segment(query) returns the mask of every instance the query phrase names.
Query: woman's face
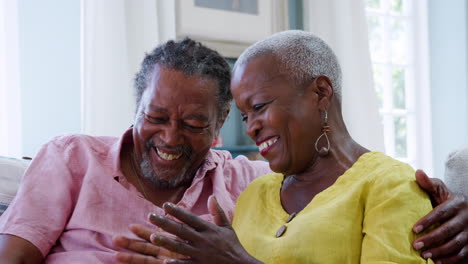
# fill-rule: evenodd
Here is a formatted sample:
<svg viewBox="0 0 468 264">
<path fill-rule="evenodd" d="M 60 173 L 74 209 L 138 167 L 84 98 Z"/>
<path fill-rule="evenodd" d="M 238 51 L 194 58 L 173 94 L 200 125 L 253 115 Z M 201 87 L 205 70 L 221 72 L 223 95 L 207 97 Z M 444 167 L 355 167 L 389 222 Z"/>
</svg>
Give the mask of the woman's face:
<svg viewBox="0 0 468 264">
<path fill-rule="evenodd" d="M 310 167 L 317 155 L 314 149 L 314 144 L 321 132 L 321 118 L 318 106 L 319 97 L 313 82 L 307 87 L 299 87 L 287 79 L 285 73 L 280 72 L 274 57 L 265 55 L 256 58 L 244 65 L 237 67 L 233 74 L 231 86 L 233 96 L 246 124 L 246 132 L 256 143 L 262 156 L 268 160 L 273 171 L 289 175 L 299 173 Z"/>
</svg>

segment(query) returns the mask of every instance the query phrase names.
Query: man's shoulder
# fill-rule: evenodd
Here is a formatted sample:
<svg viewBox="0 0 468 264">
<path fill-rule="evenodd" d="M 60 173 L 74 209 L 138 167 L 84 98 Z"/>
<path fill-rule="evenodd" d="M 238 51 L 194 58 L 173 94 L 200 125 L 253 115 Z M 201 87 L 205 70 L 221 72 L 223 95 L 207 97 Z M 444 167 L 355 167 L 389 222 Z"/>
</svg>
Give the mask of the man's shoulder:
<svg viewBox="0 0 468 264">
<path fill-rule="evenodd" d="M 230 152 L 225 150 L 217 150 L 211 149 L 210 151 L 214 161 L 217 165 L 219 167 L 226 170 L 237 170 L 241 171 L 248 170 L 252 170 L 260 172 L 264 174 L 270 173 L 271 171 L 267 162 L 258 160 L 250 160 L 246 157 L 242 155 L 237 156 L 233 158 Z"/>
<path fill-rule="evenodd" d="M 211 150 L 209 154 L 209 160 L 214 163 L 213 172 L 208 175 L 213 178 L 213 182 L 223 182 L 235 202 L 240 193 L 255 179 L 271 172 L 268 163 L 261 161 L 252 161 L 243 156 L 238 156 L 232 159 L 232 155 L 227 151 L 219 150 Z"/>
<path fill-rule="evenodd" d="M 119 141 L 119 137 L 101 136 L 94 136 L 83 134 L 66 134 L 62 135 L 56 136 L 43 146 L 45 148 L 51 147 L 51 146 L 60 152 L 67 153 L 93 152 L 99 154 L 105 154 L 109 152 L 111 147 Z"/>
</svg>

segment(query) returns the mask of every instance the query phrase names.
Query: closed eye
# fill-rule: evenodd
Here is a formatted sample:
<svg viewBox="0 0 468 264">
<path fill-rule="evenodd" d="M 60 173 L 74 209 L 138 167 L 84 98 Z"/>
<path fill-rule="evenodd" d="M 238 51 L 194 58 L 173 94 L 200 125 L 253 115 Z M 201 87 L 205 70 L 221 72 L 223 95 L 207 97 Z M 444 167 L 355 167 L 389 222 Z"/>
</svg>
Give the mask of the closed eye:
<svg viewBox="0 0 468 264">
<path fill-rule="evenodd" d="M 157 124 L 161 124 L 167 122 L 167 118 L 156 117 L 150 116 L 146 114 L 145 115 L 145 119 L 149 121 L 151 123 Z"/>
<path fill-rule="evenodd" d="M 275 100 L 273 100 L 263 103 L 261 103 L 253 105 L 253 110 L 255 111 L 259 111 L 263 109 L 266 105 L 268 105 L 274 101 Z"/>
<path fill-rule="evenodd" d="M 195 126 L 185 123 L 184 125 L 190 132 L 195 133 L 201 133 L 206 130 L 206 129 L 210 127 L 210 125 L 202 126 Z"/>
<path fill-rule="evenodd" d="M 258 111 L 262 109 L 267 103 L 260 103 L 262 104 L 257 104 L 253 106 L 254 111 Z"/>
<path fill-rule="evenodd" d="M 273 102 L 275 100 L 273 100 L 263 103 L 261 103 L 253 105 L 253 107 L 252 107 L 254 112 L 256 112 L 260 111 L 267 105 Z M 242 120 L 243 122 L 247 122 L 248 118 L 247 114 L 241 114 Z"/>
</svg>

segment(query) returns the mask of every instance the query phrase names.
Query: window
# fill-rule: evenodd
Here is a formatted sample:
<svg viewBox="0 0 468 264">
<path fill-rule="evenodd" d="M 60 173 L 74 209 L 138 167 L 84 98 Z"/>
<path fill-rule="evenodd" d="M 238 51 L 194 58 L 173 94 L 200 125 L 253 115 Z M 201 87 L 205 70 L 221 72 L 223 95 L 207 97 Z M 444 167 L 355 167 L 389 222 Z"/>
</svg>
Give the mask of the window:
<svg viewBox="0 0 468 264">
<path fill-rule="evenodd" d="M 17 1 L 0 1 L 0 155 L 6 156 L 21 157 L 21 115 L 20 98 L 19 75 L 18 37 L 17 6 Z"/>
<path fill-rule="evenodd" d="M 368 25 L 369 41 L 374 79 L 374 86 L 378 96 L 380 112 L 383 121 L 385 144 L 387 154 L 410 164 L 416 168 L 423 168 L 429 172 L 432 168 L 431 137 L 430 128 L 430 104 L 428 77 L 427 16 L 427 7 L 425 1 L 403 0 L 364 0 L 366 4 L 366 13 Z"/>
</svg>

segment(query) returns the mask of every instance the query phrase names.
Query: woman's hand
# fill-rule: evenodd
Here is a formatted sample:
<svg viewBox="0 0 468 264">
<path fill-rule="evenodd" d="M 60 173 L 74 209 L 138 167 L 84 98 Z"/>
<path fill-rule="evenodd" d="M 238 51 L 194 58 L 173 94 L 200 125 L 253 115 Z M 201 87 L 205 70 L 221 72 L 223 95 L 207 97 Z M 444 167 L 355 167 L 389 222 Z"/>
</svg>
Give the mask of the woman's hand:
<svg viewBox="0 0 468 264">
<path fill-rule="evenodd" d="M 224 212 L 220 207 L 213 195 L 208 200 L 208 207 L 211 214 L 213 215 L 215 224 L 210 223 L 203 220 L 190 212 L 169 203 L 165 203 L 163 207 L 166 212 L 184 223 L 180 223 L 162 216 L 151 214 L 150 221 L 167 232 L 175 235 L 184 241 L 177 240 L 156 234 L 151 234 L 151 241 L 158 246 L 163 247 L 173 252 L 190 257 L 189 259 L 177 259 L 165 260 L 165 263 L 178 263 L 182 264 L 191 263 L 213 263 L 236 264 L 240 263 L 244 264 L 249 263 L 261 263 L 248 254 L 241 245 Z"/>
<path fill-rule="evenodd" d="M 430 195 L 434 208 L 435 209 L 416 223 L 413 228 L 414 233 L 421 233 L 437 223 L 441 224 L 436 229 L 414 241 L 413 246 L 416 250 L 422 250 L 422 256 L 426 258 L 432 257 L 436 264 L 454 264 L 468 258 L 468 199 L 462 195 L 458 195 L 451 192 L 443 182 L 437 179 L 431 179 L 421 170 L 416 171 L 416 178 L 420 187 Z"/>
<path fill-rule="evenodd" d="M 112 241 L 114 245 L 134 252 L 132 253 L 126 253 L 120 252 L 116 254 L 116 259 L 118 262 L 132 264 L 162 264 L 164 259 L 184 258 L 184 256 L 168 251 L 167 249 L 158 247 L 150 242 L 150 237 L 152 233 L 157 234 L 164 235 L 163 232 L 157 232 L 153 229 L 148 228 L 142 225 L 134 224 L 130 226 L 130 230 L 142 240 L 132 239 L 122 236 L 114 236 Z M 166 233 L 165 235 L 169 237 L 173 237 Z"/>
</svg>

